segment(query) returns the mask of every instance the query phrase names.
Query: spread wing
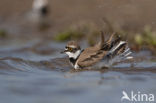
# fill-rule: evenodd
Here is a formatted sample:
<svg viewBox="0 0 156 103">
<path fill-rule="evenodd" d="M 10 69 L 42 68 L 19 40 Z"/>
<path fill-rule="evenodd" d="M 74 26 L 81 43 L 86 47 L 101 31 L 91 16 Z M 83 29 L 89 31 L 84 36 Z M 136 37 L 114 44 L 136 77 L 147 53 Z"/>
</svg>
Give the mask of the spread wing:
<svg viewBox="0 0 156 103">
<path fill-rule="evenodd" d="M 102 50 L 93 49 L 97 47 L 90 47 L 92 48 L 88 48 L 83 51 L 80 56 L 78 60 L 78 65 L 81 67 L 85 67 L 93 65 L 98 62 L 102 59 L 103 59 L 103 58 L 106 54 L 106 52 Z"/>
<path fill-rule="evenodd" d="M 115 34 L 113 33 L 109 39 L 105 42 L 104 40 L 104 36 L 102 32 L 101 33 L 101 40 L 98 44 L 93 47 L 88 48 L 83 51 L 80 56 L 77 62 L 80 67 L 84 67 L 91 66 L 98 62 L 106 56 L 108 52 L 109 51 L 116 45 L 120 42 L 121 38 L 119 37 L 117 37 L 117 38 L 113 40 L 113 38 Z M 119 52 L 124 50 L 125 49 L 121 50 L 118 50 L 120 49 L 124 46 L 120 46 L 122 47 L 118 49 L 116 51 L 115 49 L 115 54 L 118 54 Z"/>
</svg>

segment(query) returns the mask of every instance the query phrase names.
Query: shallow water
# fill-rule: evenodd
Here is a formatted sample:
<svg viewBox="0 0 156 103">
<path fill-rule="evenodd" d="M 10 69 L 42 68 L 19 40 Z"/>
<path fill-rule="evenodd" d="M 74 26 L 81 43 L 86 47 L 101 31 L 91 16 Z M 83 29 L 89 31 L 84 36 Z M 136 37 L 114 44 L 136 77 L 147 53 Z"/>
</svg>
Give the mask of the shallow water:
<svg viewBox="0 0 156 103">
<path fill-rule="evenodd" d="M 128 61 L 119 63 L 108 69 L 108 68 L 89 70 L 75 70 L 69 65 L 68 60 L 65 56 L 58 53 L 64 46 L 64 44 L 57 43 L 51 42 L 45 42 L 40 45 L 37 44 L 41 41 L 32 42 L 30 41 L 23 44 L 19 43 L 13 46 L 14 43 L 8 44 L 1 46 L 0 53 L 1 60 L 0 61 L 0 103 L 61 103 L 59 102 L 66 103 L 121 103 L 122 92 L 124 89 L 128 94 L 132 91 L 136 92 L 140 91 L 142 93 L 152 94 L 156 95 L 156 87 L 155 89 L 156 81 L 156 58 L 148 51 L 142 51 L 138 53 L 132 53 L 135 58 L 133 61 Z M 129 103 L 125 99 L 124 103 Z"/>
<path fill-rule="evenodd" d="M 125 91 L 130 96 L 131 91 L 138 92 L 145 94 L 153 94 L 156 96 L 156 56 L 153 56 L 151 52 L 147 51 L 133 52 L 134 60 L 122 62 L 115 65 L 110 68 L 105 68 L 89 70 L 75 70 L 69 65 L 67 57 L 59 53 L 64 47 L 66 43 L 60 43 L 52 42 L 52 37 L 62 30 L 66 30 L 72 25 L 78 27 L 85 24 L 93 24 L 92 30 L 99 26 L 98 30 L 102 30 L 107 27 L 107 23 L 103 23 L 102 18 L 107 17 L 106 20 L 110 21 L 117 31 L 120 27 L 126 30 L 134 32 L 144 28 L 142 27 L 149 24 L 154 31 L 156 26 L 155 5 L 155 0 L 137 0 L 126 1 L 121 0 L 117 1 L 113 0 L 80 0 L 76 1 L 68 0 L 51 0 L 49 4 L 52 11 L 47 21 L 50 23 L 50 27 L 45 30 L 40 30 L 39 26 L 34 23 L 32 19 L 29 21 L 27 17 L 31 9 L 32 0 L 1 0 L 0 7 L 0 31 L 4 31 L 7 33 L 0 35 L 0 103 L 132 103 L 126 100 L 121 102 L 122 92 Z M 149 103 L 148 102 L 138 102 L 136 103 Z M 86 47 L 86 46 L 83 41 L 83 46 Z M 155 101 L 150 103 L 156 103 L 156 98 Z"/>
</svg>

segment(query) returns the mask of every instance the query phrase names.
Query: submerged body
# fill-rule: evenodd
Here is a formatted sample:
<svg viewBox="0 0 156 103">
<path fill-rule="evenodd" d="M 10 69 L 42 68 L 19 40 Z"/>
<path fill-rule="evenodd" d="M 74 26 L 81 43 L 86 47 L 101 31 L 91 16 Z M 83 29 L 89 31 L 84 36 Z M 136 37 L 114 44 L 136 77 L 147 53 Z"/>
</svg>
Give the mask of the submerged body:
<svg viewBox="0 0 156 103">
<path fill-rule="evenodd" d="M 112 65 L 113 63 L 118 62 L 122 60 L 131 58 L 133 58 L 129 56 L 131 53 L 129 48 L 128 47 L 126 42 L 125 41 L 121 41 L 119 37 L 113 40 L 113 37 L 114 35 L 111 36 L 108 41 L 104 42 L 104 37 L 102 32 L 101 35 L 101 42 L 92 47 L 87 48 L 83 50 L 81 50 L 81 49 L 77 42 L 73 41 L 68 42 L 67 46 L 66 47 L 64 52 L 69 56 L 69 58 L 70 62 L 75 69 L 79 69 L 91 67 L 97 67 L 99 68 L 104 67 L 108 67 Z"/>
</svg>

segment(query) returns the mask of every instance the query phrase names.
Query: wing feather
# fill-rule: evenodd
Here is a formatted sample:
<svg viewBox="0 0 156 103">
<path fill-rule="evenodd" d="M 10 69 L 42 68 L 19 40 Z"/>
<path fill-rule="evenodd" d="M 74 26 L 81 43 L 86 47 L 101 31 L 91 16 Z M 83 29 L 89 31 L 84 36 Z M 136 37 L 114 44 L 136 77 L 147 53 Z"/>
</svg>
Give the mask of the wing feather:
<svg viewBox="0 0 156 103">
<path fill-rule="evenodd" d="M 87 53 L 85 49 L 84 52 L 83 51 L 79 58 L 81 59 L 78 59 L 78 65 L 81 67 L 85 67 L 93 65 L 97 63 L 98 61 L 99 63 L 99 60 L 103 59 L 104 55 L 105 57 L 106 52 L 102 51 L 103 50 L 89 52 Z"/>
<path fill-rule="evenodd" d="M 93 47 L 86 48 L 81 54 L 78 59 L 77 62 L 77 64 L 81 67 L 86 67 L 91 66 L 95 64 L 101 60 L 106 56 L 107 57 L 108 55 L 108 57 L 110 56 L 110 57 L 114 56 L 114 55 L 113 56 L 111 52 L 111 55 L 110 54 L 108 51 L 109 51 L 121 41 L 121 38 L 119 36 L 115 39 L 113 41 L 113 38 L 115 34 L 113 33 L 109 39 L 104 43 L 104 36 L 102 32 L 101 33 L 101 42 L 100 42 L 96 45 Z M 126 45 L 124 44 L 125 45 L 121 45 L 121 47 L 120 47 L 114 52 L 113 53 L 114 54 L 117 54 L 124 51 L 125 50 L 124 46 Z"/>
</svg>

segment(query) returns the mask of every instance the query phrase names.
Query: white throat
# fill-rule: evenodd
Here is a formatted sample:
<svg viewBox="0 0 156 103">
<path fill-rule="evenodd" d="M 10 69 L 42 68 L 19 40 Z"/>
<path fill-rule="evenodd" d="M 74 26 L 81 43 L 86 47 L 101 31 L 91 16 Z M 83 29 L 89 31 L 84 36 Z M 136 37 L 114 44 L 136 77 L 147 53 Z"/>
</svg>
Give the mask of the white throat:
<svg viewBox="0 0 156 103">
<path fill-rule="evenodd" d="M 66 52 L 66 53 L 69 57 L 70 58 L 78 59 L 76 58 L 80 55 L 81 51 L 82 50 L 79 50 L 74 53 L 70 52 Z"/>
</svg>

